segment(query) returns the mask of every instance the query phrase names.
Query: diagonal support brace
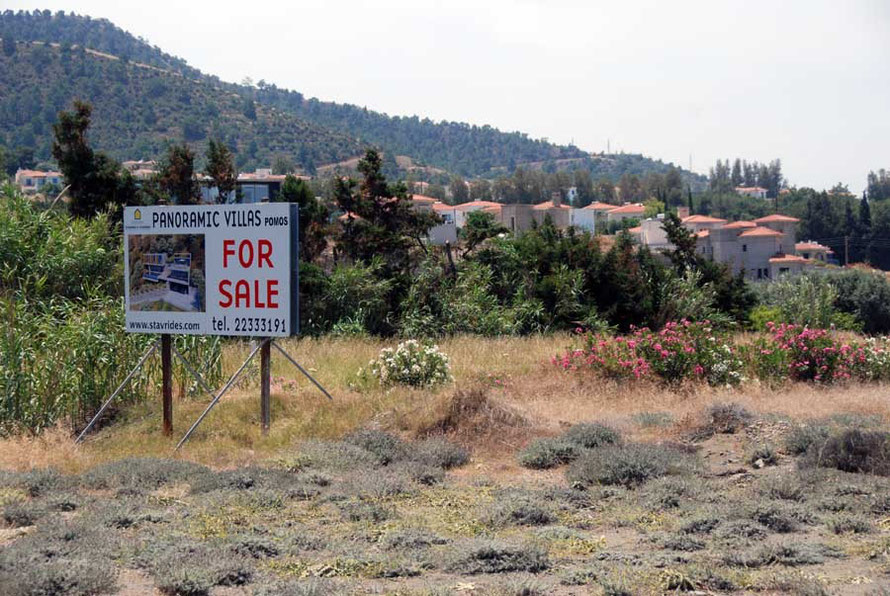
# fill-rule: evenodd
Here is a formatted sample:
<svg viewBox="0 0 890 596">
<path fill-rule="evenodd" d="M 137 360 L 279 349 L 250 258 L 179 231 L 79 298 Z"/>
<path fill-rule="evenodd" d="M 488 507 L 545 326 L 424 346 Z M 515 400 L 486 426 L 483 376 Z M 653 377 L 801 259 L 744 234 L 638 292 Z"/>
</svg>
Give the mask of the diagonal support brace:
<svg viewBox="0 0 890 596">
<path fill-rule="evenodd" d="M 84 439 L 86 435 L 92 428 L 110 404 L 119 394 L 129 382 L 132 378 L 141 368 L 148 359 L 157 349 L 160 340 L 155 340 L 144 354 L 136 365 L 101 407 L 76 439 L 75 444 L 79 443 Z"/>
</svg>

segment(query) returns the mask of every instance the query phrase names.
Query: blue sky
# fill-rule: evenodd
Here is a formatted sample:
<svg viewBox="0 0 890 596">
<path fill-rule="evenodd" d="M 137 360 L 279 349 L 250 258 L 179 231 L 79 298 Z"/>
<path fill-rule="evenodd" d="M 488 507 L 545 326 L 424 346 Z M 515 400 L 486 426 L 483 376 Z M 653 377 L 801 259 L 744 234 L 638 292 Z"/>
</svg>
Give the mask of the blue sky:
<svg viewBox="0 0 890 596">
<path fill-rule="evenodd" d="M 321 99 L 353 103 L 396 115 L 413 115 L 491 125 L 597 151 L 606 149 L 639 152 L 688 167 L 704 173 L 717 158 L 780 159 L 791 184 L 827 188 L 839 181 L 860 193 L 868 171 L 890 165 L 890 1 L 775 0 L 655 2 L 493 1 L 255 2 L 226 3 L 205 1 L 132 3 L 104 0 L 21 2 L 6 0 L 2 8 L 47 8 L 103 17 L 209 73 L 231 81 L 262 79 Z"/>
</svg>

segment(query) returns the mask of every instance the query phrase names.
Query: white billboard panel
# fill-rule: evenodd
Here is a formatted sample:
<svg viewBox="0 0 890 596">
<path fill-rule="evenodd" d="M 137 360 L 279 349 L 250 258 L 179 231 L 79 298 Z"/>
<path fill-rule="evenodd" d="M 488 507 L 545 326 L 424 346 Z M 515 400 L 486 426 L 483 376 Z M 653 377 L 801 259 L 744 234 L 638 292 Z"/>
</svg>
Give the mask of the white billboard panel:
<svg viewBox="0 0 890 596">
<path fill-rule="evenodd" d="M 297 206 L 289 203 L 266 204 L 126 207 L 124 213 L 126 327 L 128 332 L 235 336 L 282 337 L 298 333 L 298 241 Z"/>
</svg>

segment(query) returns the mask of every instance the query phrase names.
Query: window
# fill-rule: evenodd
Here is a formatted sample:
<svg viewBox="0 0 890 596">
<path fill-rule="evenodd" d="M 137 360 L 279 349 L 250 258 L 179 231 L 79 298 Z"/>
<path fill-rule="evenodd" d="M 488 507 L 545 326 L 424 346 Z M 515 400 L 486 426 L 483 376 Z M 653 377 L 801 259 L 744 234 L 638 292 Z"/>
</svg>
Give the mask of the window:
<svg viewBox="0 0 890 596">
<path fill-rule="evenodd" d="M 510 227 L 511 231 L 515 231 L 515 217 L 513 216 L 511 216 L 510 221 Z"/>
<path fill-rule="evenodd" d="M 747 245 L 745 244 L 742 245 L 742 250 L 743 252 L 747 252 Z"/>
<path fill-rule="evenodd" d="M 763 279 L 763 270 L 760 268 L 758 268 L 757 271 L 757 279 Z"/>
</svg>

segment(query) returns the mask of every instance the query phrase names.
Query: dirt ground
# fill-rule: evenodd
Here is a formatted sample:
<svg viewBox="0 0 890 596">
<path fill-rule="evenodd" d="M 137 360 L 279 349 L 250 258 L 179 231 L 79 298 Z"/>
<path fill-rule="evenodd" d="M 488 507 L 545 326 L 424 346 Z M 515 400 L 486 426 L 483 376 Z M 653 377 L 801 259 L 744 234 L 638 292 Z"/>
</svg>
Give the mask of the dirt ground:
<svg viewBox="0 0 890 596">
<path fill-rule="evenodd" d="M 890 468 L 888 388 L 856 385 L 823 389 L 802 385 L 724 389 L 629 386 L 564 374 L 546 365 L 565 338 L 444 345 L 454 360 L 455 384 L 437 391 L 361 389 L 348 374 L 322 379 L 337 398 L 328 404 L 281 368 L 276 369 L 272 434 L 263 438 L 256 429 L 255 393 L 249 386 L 228 397 L 185 451 L 171 458 L 173 439 L 160 436 L 156 414 L 149 406 L 133 408 L 79 447 L 73 447 L 68 429 L 0 440 L 0 594 L 180 594 L 184 595 L 365 594 L 663 594 L 668 592 L 754 594 L 890 594 Z M 358 369 L 380 345 L 351 343 L 342 349 L 332 343 L 301 355 L 302 345 L 290 346 L 312 371 Z M 192 419 L 204 405 L 197 399 L 176 402 L 179 419 Z"/>
</svg>

